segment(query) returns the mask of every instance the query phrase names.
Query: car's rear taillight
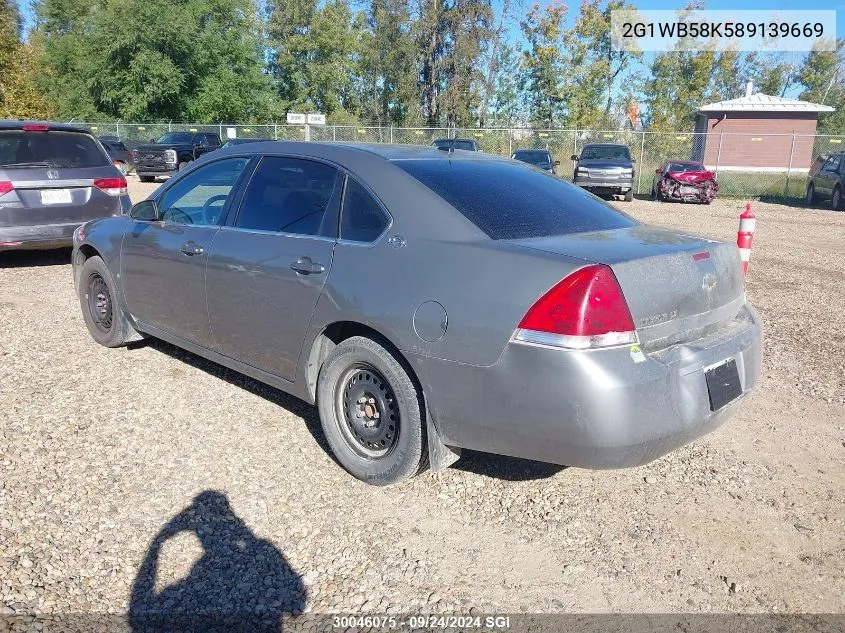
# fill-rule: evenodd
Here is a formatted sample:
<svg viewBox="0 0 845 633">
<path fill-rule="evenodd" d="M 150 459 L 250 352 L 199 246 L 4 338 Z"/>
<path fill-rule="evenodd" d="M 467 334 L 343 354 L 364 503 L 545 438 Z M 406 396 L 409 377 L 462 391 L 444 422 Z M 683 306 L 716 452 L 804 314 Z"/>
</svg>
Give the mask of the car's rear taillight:
<svg viewBox="0 0 845 633">
<path fill-rule="evenodd" d="M 26 124 L 22 126 L 22 131 L 49 131 L 49 126 L 45 124 Z"/>
<path fill-rule="evenodd" d="M 597 264 L 578 269 L 557 284 L 537 301 L 524 316 L 515 333 L 514 341 L 572 349 L 588 349 L 637 343 L 637 336 L 635 327 L 629 308 L 613 271 L 606 265 Z"/>
<path fill-rule="evenodd" d="M 94 180 L 93 185 L 98 189 L 112 196 L 127 195 L 127 182 L 125 178 L 119 177 L 121 178 L 99 178 Z"/>
<path fill-rule="evenodd" d="M 14 188 L 10 181 L 0 181 L 0 197 L 12 191 Z"/>
</svg>

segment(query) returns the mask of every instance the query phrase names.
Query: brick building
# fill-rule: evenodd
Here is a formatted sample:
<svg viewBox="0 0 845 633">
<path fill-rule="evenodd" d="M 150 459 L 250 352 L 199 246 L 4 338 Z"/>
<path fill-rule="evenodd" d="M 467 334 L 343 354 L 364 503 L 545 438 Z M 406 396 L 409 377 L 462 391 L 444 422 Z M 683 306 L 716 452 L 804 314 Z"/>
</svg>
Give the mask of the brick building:
<svg viewBox="0 0 845 633">
<path fill-rule="evenodd" d="M 749 82 L 745 97 L 703 105 L 696 116 L 693 159 L 703 161 L 708 168 L 723 171 L 782 172 L 789 171 L 806 172 L 812 164 L 817 121 L 819 113 L 835 111 L 833 107 L 796 100 L 786 99 L 760 93 L 753 94 L 753 87 Z"/>
</svg>

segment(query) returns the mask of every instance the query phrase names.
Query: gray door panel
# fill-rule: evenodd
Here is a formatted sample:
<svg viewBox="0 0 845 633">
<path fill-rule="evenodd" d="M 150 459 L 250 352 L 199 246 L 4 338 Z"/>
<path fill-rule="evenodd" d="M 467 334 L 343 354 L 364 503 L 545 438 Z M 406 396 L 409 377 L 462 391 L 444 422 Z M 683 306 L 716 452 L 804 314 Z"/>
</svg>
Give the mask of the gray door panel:
<svg viewBox="0 0 845 633">
<path fill-rule="evenodd" d="M 207 297 L 212 332 L 220 353 L 288 380 L 294 380 L 298 358 L 310 319 L 332 264 L 334 240 L 236 229 L 226 227 L 217 234 L 210 249 L 206 281 Z"/>
<path fill-rule="evenodd" d="M 219 228 L 215 226 L 192 226 L 166 222 L 136 222 L 124 235 L 121 253 L 121 274 L 124 291 L 129 311 L 136 319 L 208 348 L 213 345 L 209 324 L 205 295 L 205 273 L 207 250 Z"/>
</svg>

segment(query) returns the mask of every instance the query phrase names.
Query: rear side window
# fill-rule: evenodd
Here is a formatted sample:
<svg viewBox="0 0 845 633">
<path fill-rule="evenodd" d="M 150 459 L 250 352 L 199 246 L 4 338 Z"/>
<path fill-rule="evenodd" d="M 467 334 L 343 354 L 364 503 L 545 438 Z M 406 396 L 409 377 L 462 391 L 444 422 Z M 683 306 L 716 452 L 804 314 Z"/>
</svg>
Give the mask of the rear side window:
<svg viewBox="0 0 845 633">
<path fill-rule="evenodd" d="M 554 176 L 517 163 L 493 161 L 447 160 L 398 160 L 393 163 L 418 180 L 450 204 L 492 239 L 517 239 L 615 229 L 635 226 L 637 222 L 591 194 Z"/>
<path fill-rule="evenodd" d="M 338 178 L 338 170 L 326 164 L 302 159 L 279 157 L 264 157 L 248 184 L 235 224 L 237 228 L 305 235 L 336 236 L 337 214 L 327 212 L 332 201 Z"/>
<path fill-rule="evenodd" d="M 110 165 L 111 161 L 102 151 L 94 138 L 87 134 L 74 132 L 56 131 L 44 131 L 2 130 L 0 134 L 0 167 L 25 167 L 32 164 L 60 168 L 90 168 Z"/>
<path fill-rule="evenodd" d="M 388 219 L 377 203 L 363 187 L 352 178 L 348 178 L 344 195 L 341 220 L 341 239 L 360 242 L 371 242 L 376 240 L 382 233 L 388 225 Z"/>
</svg>

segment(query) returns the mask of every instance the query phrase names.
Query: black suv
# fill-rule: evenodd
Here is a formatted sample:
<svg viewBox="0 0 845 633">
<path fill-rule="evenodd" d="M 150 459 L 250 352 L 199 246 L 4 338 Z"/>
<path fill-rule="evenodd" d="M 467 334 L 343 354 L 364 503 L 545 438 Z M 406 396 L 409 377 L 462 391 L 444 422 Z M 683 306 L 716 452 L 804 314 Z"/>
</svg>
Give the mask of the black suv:
<svg viewBox="0 0 845 633">
<path fill-rule="evenodd" d="M 810 172 L 810 177 L 806 194 L 806 202 L 808 206 L 823 200 L 829 199 L 831 203 L 831 208 L 835 210 L 843 210 L 845 206 L 843 199 L 843 188 L 845 188 L 845 152 L 836 152 L 825 157 L 819 157 Z"/>
<path fill-rule="evenodd" d="M 184 168 L 191 162 L 203 154 L 221 148 L 221 142 L 218 134 L 210 132 L 180 132 L 168 132 L 150 144 L 137 146 L 133 152 L 133 156 L 136 172 L 142 182 L 152 182 L 156 176 L 168 176 Z"/>
<path fill-rule="evenodd" d="M 555 167 L 560 165 L 560 161 L 554 161 L 550 151 L 545 149 L 518 149 L 511 156 L 512 159 L 527 163 L 556 175 Z"/>
</svg>

